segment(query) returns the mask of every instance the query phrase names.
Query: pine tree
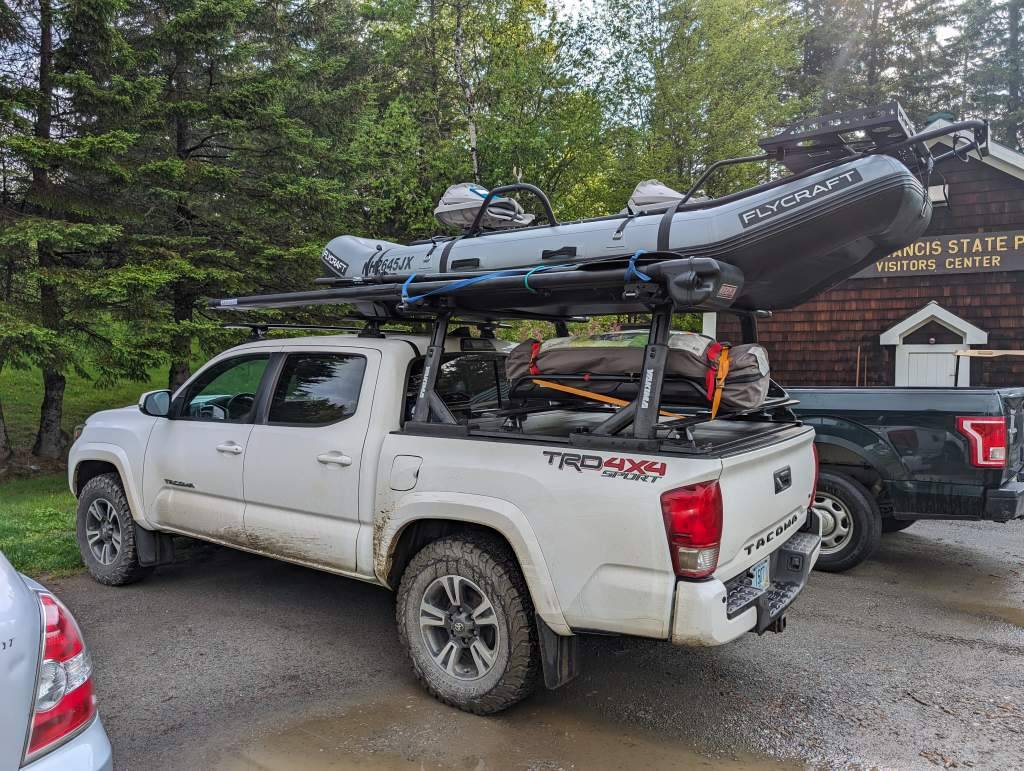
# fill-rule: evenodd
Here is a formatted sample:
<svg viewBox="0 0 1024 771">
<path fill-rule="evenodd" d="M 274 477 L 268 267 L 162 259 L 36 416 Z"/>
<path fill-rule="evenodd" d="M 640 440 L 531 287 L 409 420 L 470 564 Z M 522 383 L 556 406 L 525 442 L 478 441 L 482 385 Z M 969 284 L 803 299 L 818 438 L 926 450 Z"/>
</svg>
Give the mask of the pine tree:
<svg viewBox="0 0 1024 771">
<path fill-rule="evenodd" d="M 112 77 L 118 42 L 112 22 L 117 3 L 112 0 L 80 0 L 65 5 L 52 0 L 33 0 L 4 7 L 3 89 L 0 93 L 0 118 L 2 122 L 3 202 L 0 248 L 5 264 L 2 292 L 7 301 L 0 319 L 0 364 L 41 368 L 43 393 L 39 427 L 32 453 L 49 459 L 61 456 L 68 440 L 61 427 L 66 372 L 91 367 L 101 381 L 124 373 L 125 355 L 104 331 L 106 271 L 116 262 L 120 228 L 109 218 L 109 191 L 125 174 L 118 161 L 132 141 L 132 135 L 121 128 L 105 132 L 92 125 L 92 107 L 116 96 Z"/>
<path fill-rule="evenodd" d="M 946 0 L 869 0 L 865 3 L 848 0 L 800 0 L 795 7 L 805 27 L 800 73 L 795 81 L 797 91 L 815 102 L 821 112 L 842 111 L 899 100 L 917 122 L 923 122 L 932 111 L 949 108 L 954 87 L 949 75 L 954 67 L 954 50 L 940 35 L 951 22 L 953 11 Z"/>
<path fill-rule="evenodd" d="M 1024 52 L 1022 48 L 1024 4 L 1019 0 L 963 0 L 957 8 L 954 20 L 956 35 L 951 44 L 956 60 L 956 74 L 955 105 L 963 117 L 983 117 L 992 119 L 994 138 L 1014 148 L 1024 147 Z"/>
<path fill-rule="evenodd" d="M 266 5 L 249 0 L 140 0 L 132 3 L 124 33 L 137 64 L 137 76 L 156 84 L 157 96 L 137 120 L 141 135 L 132 152 L 138 171 L 127 199 L 131 208 L 126 227 L 133 246 L 137 272 L 162 285 L 156 310 L 146 333 L 170 352 L 169 387 L 179 386 L 190 374 L 195 340 L 217 343 L 217 322 L 201 312 L 205 297 L 306 285 L 323 236 L 315 226 L 339 199 L 339 186 L 321 162 L 327 147 L 303 121 L 288 114 L 303 92 L 302 70 L 290 38 L 293 6 Z"/>
</svg>

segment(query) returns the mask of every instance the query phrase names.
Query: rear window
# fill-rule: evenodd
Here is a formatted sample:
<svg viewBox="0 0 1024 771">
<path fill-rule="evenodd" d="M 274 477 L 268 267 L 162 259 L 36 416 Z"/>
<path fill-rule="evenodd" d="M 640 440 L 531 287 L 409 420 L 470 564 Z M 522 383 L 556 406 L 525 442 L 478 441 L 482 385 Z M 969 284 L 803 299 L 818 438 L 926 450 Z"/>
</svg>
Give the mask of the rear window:
<svg viewBox="0 0 1024 771">
<path fill-rule="evenodd" d="M 490 352 L 475 353 L 458 353 L 446 355 L 439 372 L 435 390 L 455 417 L 463 423 L 472 413 L 488 409 L 500 409 L 508 404 L 508 384 L 505 371 L 505 354 Z M 423 360 L 419 359 L 412 366 L 407 393 L 407 416 L 411 416 L 411 412 L 422 378 Z"/>
</svg>

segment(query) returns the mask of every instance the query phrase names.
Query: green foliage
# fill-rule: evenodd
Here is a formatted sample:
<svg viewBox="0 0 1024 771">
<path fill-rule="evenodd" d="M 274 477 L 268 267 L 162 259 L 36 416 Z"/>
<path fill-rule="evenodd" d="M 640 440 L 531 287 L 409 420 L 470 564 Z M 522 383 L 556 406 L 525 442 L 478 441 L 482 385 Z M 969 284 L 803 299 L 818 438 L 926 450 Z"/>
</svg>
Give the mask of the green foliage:
<svg viewBox="0 0 1024 771">
<path fill-rule="evenodd" d="M 166 373 L 162 365 L 158 364 L 135 379 L 103 384 L 91 373 L 69 373 L 64 399 L 62 428 L 70 434 L 76 425 L 83 423 L 88 416 L 100 410 L 136 404 L 141 393 L 166 387 Z M 40 387 L 42 373 L 37 369 L 16 369 L 8 366 L 0 375 L 0 393 L 12 442 L 17 447 L 30 447 L 37 425 L 42 395 Z M 0 491 L 0 500 L 5 495 Z M 0 468 L 4 465 L 0 458 Z"/>
<path fill-rule="evenodd" d="M 322 244 L 342 232 L 403 242 L 439 232 L 431 210 L 447 185 L 471 179 L 491 187 L 521 179 L 546 189 L 561 220 L 620 211 L 637 182 L 653 177 L 684 190 L 716 159 L 757 152 L 757 141 L 799 115 L 901 99 L 919 125 L 937 108 L 996 118 L 997 137 L 1015 146 L 1024 138 L 1020 41 L 1022 0 L 600 0 L 566 11 L 548 0 L 295 0 L 286 4 L 249 0 L 0 0 L 0 381 L 17 445 L 28 441 L 21 405 L 31 402 L 42 417 L 34 446 L 39 455 L 60 454 L 64 385 L 71 413 L 81 385 L 108 390 L 132 381 L 181 383 L 197 350 L 208 354 L 238 339 L 204 310 L 207 296 L 310 288 Z M 707 181 L 705 193 L 717 196 L 763 180 L 766 167 L 734 166 Z M 277 319 L 330 321 L 330 308 L 277 315 Z M 0 409 L 0 459 L 9 453 Z M 636 319 L 595 320 L 595 328 Z M 516 324 L 516 335 L 545 325 Z"/>
</svg>

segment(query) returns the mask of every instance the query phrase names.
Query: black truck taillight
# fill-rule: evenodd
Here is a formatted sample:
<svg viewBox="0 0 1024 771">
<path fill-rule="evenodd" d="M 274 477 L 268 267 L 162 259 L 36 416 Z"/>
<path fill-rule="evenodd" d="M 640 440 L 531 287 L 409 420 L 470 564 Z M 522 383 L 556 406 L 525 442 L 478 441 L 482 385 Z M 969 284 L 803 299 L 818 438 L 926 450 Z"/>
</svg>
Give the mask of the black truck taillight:
<svg viewBox="0 0 1024 771">
<path fill-rule="evenodd" d="M 1008 450 L 1008 437 L 1005 417 L 971 417 L 956 417 L 957 431 L 967 438 L 969 447 L 969 459 L 972 466 L 983 468 L 1002 468 L 1006 466 Z"/>
</svg>

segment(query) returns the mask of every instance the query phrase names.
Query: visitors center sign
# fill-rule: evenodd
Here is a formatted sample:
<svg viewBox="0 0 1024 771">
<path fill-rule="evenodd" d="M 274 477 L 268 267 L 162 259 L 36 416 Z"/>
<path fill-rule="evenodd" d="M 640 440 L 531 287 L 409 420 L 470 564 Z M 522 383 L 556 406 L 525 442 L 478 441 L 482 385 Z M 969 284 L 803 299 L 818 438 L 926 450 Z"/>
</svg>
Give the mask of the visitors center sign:
<svg viewBox="0 0 1024 771">
<path fill-rule="evenodd" d="M 1024 271 L 1024 230 L 962 234 L 927 237 L 914 242 L 900 250 L 877 260 L 851 279 L 907 276 L 916 276 L 1013 271 Z"/>
</svg>

